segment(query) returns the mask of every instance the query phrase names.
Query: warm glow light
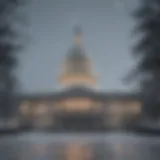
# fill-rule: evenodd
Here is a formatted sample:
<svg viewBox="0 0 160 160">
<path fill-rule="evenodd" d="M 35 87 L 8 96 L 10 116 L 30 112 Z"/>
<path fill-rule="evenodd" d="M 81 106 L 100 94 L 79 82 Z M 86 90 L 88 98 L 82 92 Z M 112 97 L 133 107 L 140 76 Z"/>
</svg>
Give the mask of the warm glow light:
<svg viewBox="0 0 160 160">
<path fill-rule="evenodd" d="M 30 104 L 29 102 L 25 101 L 20 105 L 20 113 L 25 114 L 27 114 L 29 110 Z"/>
<path fill-rule="evenodd" d="M 75 98 L 72 98 L 65 100 L 61 103 L 61 107 L 62 106 L 66 109 L 64 110 L 71 111 L 86 111 L 90 109 L 92 108 L 90 107 L 92 107 L 94 103 L 93 104 L 92 100 L 85 98 L 77 98 L 73 99 Z"/>
<path fill-rule="evenodd" d="M 47 106 L 43 104 L 39 104 L 37 107 L 36 112 L 38 114 L 43 114 L 47 112 Z"/>
<path fill-rule="evenodd" d="M 95 85 L 96 83 L 96 78 L 92 76 L 86 75 L 76 75 L 78 76 L 72 75 L 62 75 L 60 78 L 60 83 L 64 85 L 73 84 L 82 84 Z"/>
</svg>

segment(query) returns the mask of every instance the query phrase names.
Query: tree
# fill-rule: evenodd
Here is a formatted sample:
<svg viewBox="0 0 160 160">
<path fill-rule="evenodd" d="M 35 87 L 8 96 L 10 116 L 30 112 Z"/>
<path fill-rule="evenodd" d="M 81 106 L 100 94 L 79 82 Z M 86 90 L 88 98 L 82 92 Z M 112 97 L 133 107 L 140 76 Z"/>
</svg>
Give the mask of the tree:
<svg viewBox="0 0 160 160">
<path fill-rule="evenodd" d="M 160 25 L 160 0 L 141 0 L 141 2 L 140 7 L 136 11 L 133 16 L 137 19 L 138 23 L 138 25 L 135 29 L 135 33 L 141 35 L 141 37 L 137 45 L 135 46 L 133 54 L 140 60 L 138 64 L 136 69 L 132 73 L 132 77 L 135 77 L 140 79 L 140 89 L 143 96 L 143 115 L 147 117 L 153 118 L 155 119 L 160 117 L 160 84 L 159 86 L 160 78 Z"/>
<path fill-rule="evenodd" d="M 15 77 L 13 72 L 15 67 L 16 67 L 17 62 L 15 53 L 16 53 L 20 46 L 17 42 L 18 36 L 19 36 L 15 28 L 15 21 L 17 17 L 17 12 L 19 7 L 22 3 L 22 1 L 20 0 L 0 0 L 0 20 L 1 18 L 0 25 L 0 117 L 9 118 L 12 114 L 13 110 L 12 105 L 13 107 L 13 102 L 14 96 L 13 98 L 14 92 L 14 88 L 16 85 Z"/>
</svg>

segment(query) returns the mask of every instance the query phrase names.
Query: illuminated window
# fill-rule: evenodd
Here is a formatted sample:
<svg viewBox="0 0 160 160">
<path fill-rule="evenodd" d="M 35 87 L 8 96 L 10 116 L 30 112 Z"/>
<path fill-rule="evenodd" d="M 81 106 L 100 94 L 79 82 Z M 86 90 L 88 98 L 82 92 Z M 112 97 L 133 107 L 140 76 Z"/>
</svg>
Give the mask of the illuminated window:
<svg viewBox="0 0 160 160">
<path fill-rule="evenodd" d="M 132 114 L 137 114 L 141 112 L 141 104 L 138 102 L 134 102 L 131 106 L 131 111 L 134 113 Z"/>
<path fill-rule="evenodd" d="M 25 114 L 27 114 L 29 111 L 30 103 L 28 101 L 24 101 L 20 106 L 20 113 Z"/>
<path fill-rule="evenodd" d="M 36 113 L 39 114 L 44 114 L 48 111 L 48 107 L 44 104 L 40 104 L 37 106 Z"/>
</svg>

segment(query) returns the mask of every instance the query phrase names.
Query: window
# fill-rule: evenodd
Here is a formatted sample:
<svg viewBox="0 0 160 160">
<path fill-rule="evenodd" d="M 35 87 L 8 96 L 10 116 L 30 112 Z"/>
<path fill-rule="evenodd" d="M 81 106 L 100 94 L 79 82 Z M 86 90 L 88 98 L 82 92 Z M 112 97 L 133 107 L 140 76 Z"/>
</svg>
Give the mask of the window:
<svg viewBox="0 0 160 160">
<path fill-rule="evenodd" d="M 44 104 L 38 104 L 36 111 L 37 114 L 44 114 L 48 111 L 48 107 Z"/>
<path fill-rule="evenodd" d="M 29 110 L 30 104 L 28 101 L 24 101 L 20 106 L 20 113 L 24 114 L 28 114 Z"/>
</svg>

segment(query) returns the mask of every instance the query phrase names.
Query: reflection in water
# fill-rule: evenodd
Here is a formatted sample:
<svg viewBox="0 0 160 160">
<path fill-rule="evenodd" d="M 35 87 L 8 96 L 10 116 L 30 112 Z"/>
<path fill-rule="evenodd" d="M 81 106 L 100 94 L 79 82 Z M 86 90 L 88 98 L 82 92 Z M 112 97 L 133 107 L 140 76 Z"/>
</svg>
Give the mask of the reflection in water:
<svg viewBox="0 0 160 160">
<path fill-rule="evenodd" d="M 92 160 L 93 158 L 93 152 L 91 150 L 90 146 L 84 145 L 83 144 L 71 143 L 72 144 L 68 144 L 65 149 L 65 159 L 68 160 Z"/>
<path fill-rule="evenodd" d="M 160 138 L 135 138 L 131 137 L 127 138 L 126 136 L 115 136 L 98 139 L 93 139 L 90 141 L 81 137 L 81 140 L 74 139 L 64 140 L 58 139 L 51 136 L 47 140 L 45 134 L 40 138 L 42 141 L 36 139 L 37 136 L 33 137 L 33 139 L 27 138 L 19 140 L 15 138 L 9 138 L 11 139 L 5 138 L 7 140 L 1 139 L 0 147 L 0 151 L 1 159 L 6 160 L 108 160 L 106 159 L 113 160 L 160 160 Z"/>
</svg>

